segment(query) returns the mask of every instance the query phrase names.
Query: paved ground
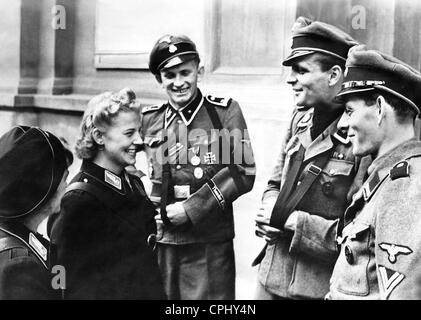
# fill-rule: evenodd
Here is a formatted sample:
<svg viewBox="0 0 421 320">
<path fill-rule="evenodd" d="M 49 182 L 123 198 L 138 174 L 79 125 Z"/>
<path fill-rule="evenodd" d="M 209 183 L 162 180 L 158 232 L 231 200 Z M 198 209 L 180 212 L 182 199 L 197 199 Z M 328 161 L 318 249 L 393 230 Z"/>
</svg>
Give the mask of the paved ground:
<svg viewBox="0 0 421 320">
<path fill-rule="evenodd" d="M 237 299 L 254 299 L 254 294 L 257 278 L 257 273 L 258 267 L 251 267 L 251 263 L 264 246 L 265 241 L 254 234 L 254 225 L 255 227 L 254 216 L 258 209 L 264 185 L 266 184 L 266 181 L 258 181 L 252 191 L 237 200 L 234 205 L 235 230 L 236 234 L 234 241 L 237 271 L 236 288 L 236 295 Z"/>
</svg>

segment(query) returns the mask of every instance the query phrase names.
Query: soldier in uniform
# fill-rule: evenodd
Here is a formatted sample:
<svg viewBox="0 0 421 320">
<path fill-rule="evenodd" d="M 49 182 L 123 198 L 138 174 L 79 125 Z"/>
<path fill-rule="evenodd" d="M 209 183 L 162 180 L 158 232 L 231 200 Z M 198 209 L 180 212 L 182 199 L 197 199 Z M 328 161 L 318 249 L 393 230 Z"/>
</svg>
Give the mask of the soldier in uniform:
<svg viewBox="0 0 421 320">
<path fill-rule="evenodd" d="M 155 241 L 156 225 L 154 217 L 156 213 L 154 206 L 145 193 L 141 180 L 135 175 L 129 174 L 124 168 L 134 165 L 141 141 L 139 133 L 140 121 L 140 113 L 134 92 L 129 89 L 124 89 L 117 93 L 107 92 L 92 98 L 82 120 L 81 135 L 76 144 L 77 155 L 83 159 L 80 171 L 72 180 L 62 200 L 62 208 L 59 215 L 52 224 L 51 238 L 57 262 L 66 268 L 66 287 L 63 293 L 64 299 L 166 299 L 154 249 Z"/>
<path fill-rule="evenodd" d="M 349 128 L 348 134 L 353 143 L 353 153 L 358 156 L 370 154 L 374 159 L 368 170 L 369 177 L 353 199 L 338 227 L 337 242 L 340 247 L 340 253 L 332 275 L 330 289 L 330 299 L 419 299 L 419 277 L 421 273 L 421 240 L 419 235 L 421 228 L 421 143 L 415 138 L 414 121 L 421 105 L 421 73 L 395 58 L 373 50 L 369 50 L 364 46 L 358 46 L 350 50 L 347 62 L 347 71 L 343 85 L 338 97 L 346 103 L 346 111 L 339 124 L 342 128 Z"/>
<path fill-rule="evenodd" d="M 234 229 L 232 203 L 240 196 L 251 190 L 255 180 L 255 166 L 246 124 L 239 105 L 234 99 L 217 97 L 202 94 L 196 85 L 204 73 L 195 44 L 186 36 L 165 35 L 157 41 L 150 54 L 149 68 L 165 91 L 168 97 L 168 102 L 158 106 L 147 107 L 142 110 L 142 122 L 141 131 L 150 168 L 149 172 L 153 185 L 151 198 L 160 207 L 160 215 L 156 216 L 159 232 L 157 245 L 160 269 L 164 279 L 165 289 L 170 299 L 235 299 L 235 266 L 233 245 Z"/>
<path fill-rule="evenodd" d="M 311 214 L 316 228 L 318 220 L 328 219 L 333 220 L 343 215 L 352 194 L 362 184 L 364 164 L 351 153 L 352 146 L 344 130 L 338 130 L 337 125 L 344 109 L 343 104 L 332 101 L 340 90 L 343 79 L 343 73 L 348 50 L 357 43 L 346 33 L 332 25 L 299 17 L 293 27 L 293 37 L 292 52 L 283 62 L 283 66 L 290 66 L 292 70 L 287 82 L 293 88 L 296 107 L 282 145 L 280 155 L 262 198 L 262 205 L 256 217 L 256 235 L 265 238 L 267 242 L 266 246 L 254 261 L 252 265 L 259 265 L 256 299 L 322 299 L 329 291 L 329 281 L 337 255 L 336 250 L 327 251 L 322 255 L 313 255 L 315 248 L 324 246 L 335 241 L 327 230 L 318 230 L 321 235 L 314 242 L 311 234 L 302 238 L 302 228 L 306 227 L 302 220 L 290 226 L 294 212 L 301 211 Z"/>
<path fill-rule="evenodd" d="M 73 159 L 71 152 L 65 148 L 58 138 L 48 132 L 36 127 L 19 126 L 11 129 L 0 138 L 0 284 L 0 299 L 14 300 L 29 299 L 60 299 L 60 291 L 53 290 L 50 258 L 49 241 L 37 232 L 40 223 L 54 213 L 60 211 L 60 201 L 66 187 L 67 169 Z"/>
</svg>

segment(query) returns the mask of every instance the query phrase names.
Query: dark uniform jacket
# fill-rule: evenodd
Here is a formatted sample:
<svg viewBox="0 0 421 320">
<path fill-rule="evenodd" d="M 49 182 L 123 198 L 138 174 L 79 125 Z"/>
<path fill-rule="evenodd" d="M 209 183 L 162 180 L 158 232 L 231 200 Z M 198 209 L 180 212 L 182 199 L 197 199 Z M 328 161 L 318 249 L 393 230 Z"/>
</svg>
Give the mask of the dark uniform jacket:
<svg viewBox="0 0 421 320">
<path fill-rule="evenodd" d="M 234 227 L 232 209 L 232 202 L 252 189 L 255 178 L 255 164 L 246 124 L 239 104 L 231 99 L 203 96 L 199 90 L 196 98 L 178 112 L 168 103 L 159 106 L 147 107 L 142 110 L 142 135 L 149 165 L 149 175 L 154 185 L 151 198 L 156 203 L 160 202 L 163 163 L 170 163 L 171 178 L 168 191 L 169 197 L 167 204 L 181 200 L 191 223 L 172 229 L 164 229 L 161 243 L 182 244 L 225 241 L 234 238 Z M 212 117 L 213 112 L 219 118 L 219 122 Z"/>
<path fill-rule="evenodd" d="M 156 213 L 152 204 L 143 191 L 143 186 L 137 177 L 124 173 L 120 177 L 88 161 L 84 160 L 81 169 L 71 182 L 81 182 L 94 185 L 97 191 L 95 195 L 85 190 L 68 190 L 62 200 L 60 214 L 53 223 L 51 235 L 51 239 L 56 258 L 56 263 L 63 265 L 66 269 L 66 288 L 63 296 L 68 299 L 161 299 L 165 298 L 156 258 L 148 242 L 149 236 L 156 231 L 154 216 Z"/>
<path fill-rule="evenodd" d="M 31 232 L 22 225 L 8 222 L 0 222 L 0 300 L 35 300 L 60 299 L 60 292 L 52 289 L 52 278 L 49 269 L 49 246 L 48 241 L 38 234 Z"/>
<path fill-rule="evenodd" d="M 346 136 L 339 133 L 337 128 L 338 118 L 313 141 L 310 134 L 310 129 L 312 125 L 313 109 L 305 111 L 295 110 L 283 143 L 282 150 L 263 196 L 262 204 L 273 203 L 277 197 L 294 160 L 301 145 L 305 148 L 304 158 L 297 181 L 298 184 L 303 180 L 305 175 L 312 174 L 309 170 L 311 164 L 325 153 L 329 151 L 330 157 L 320 174 L 298 204 L 295 210 L 301 210 L 309 213 L 313 216 L 317 216 L 332 220 L 342 216 L 350 200 L 350 193 L 357 190 L 361 185 L 364 174 L 358 173 L 359 161 L 352 155 L 352 146 Z M 265 255 L 259 267 L 258 279 L 268 291 L 281 297 L 292 298 L 321 299 L 326 295 L 329 289 L 329 281 L 336 257 L 315 256 L 307 253 L 301 245 L 303 241 L 299 228 L 293 235 L 279 240 L 274 244 L 267 247 Z M 310 247 L 319 245 L 324 247 L 324 243 L 334 243 L 334 238 L 326 238 L 320 243 L 309 243 Z"/>
<path fill-rule="evenodd" d="M 332 275 L 330 290 L 330 298 L 335 299 L 421 299 L 421 145 L 420 141 L 410 140 L 397 147 L 386 154 L 374 160 L 368 171 L 370 175 L 359 192 L 355 195 L 352 203 L 345 213 L 343 231 L 340 223 L 338 241 L 342 247 Z"/>
</svg>

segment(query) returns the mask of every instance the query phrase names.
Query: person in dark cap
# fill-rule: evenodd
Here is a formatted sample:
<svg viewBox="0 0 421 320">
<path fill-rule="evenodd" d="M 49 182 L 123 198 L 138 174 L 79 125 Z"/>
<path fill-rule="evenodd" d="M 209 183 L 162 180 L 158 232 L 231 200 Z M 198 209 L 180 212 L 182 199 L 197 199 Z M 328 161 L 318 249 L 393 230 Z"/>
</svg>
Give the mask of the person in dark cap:
<svg viewBox="0 0 421 320">
<path fill-rule="evenodd" d="M 187 36 L 164 35 L 155 43 L 150 55 L 149 68 L 165 91 L 169 101 L 161 105 L 143 108 L 141 130 L 150 167 L 149 173 L 153 184 L 151 198 L 160 209 L 160 215 L 156 216 L 159 232 L 157 245 L 160 269 L 163 276 L 166 293 L 170 299 L 194 300 L 199 299 L 235 299 L 235 266 L 233 242 L 234 234 L 233 212 L 232 203 L 240 196 L 251 190 L 255 180 L 255 163 L 244 117 L 238 103 L 231 98 L 203 95 L 197 86 L 205 73 L 195 45 Z"/>
<path fill-rule="evenodd" d="M 52 288 L 52 280 L 49 241 L 37 232 L 40 223 L 54 213 L 60 211 L 60 201 L 66 187 L 66 180 L 68 173 L 68 166 L 72 163 L 73 157 L 70 151 L 66 149 L 57 137 L 48 132 L 36 127 L 19 126 L 13 128 L 0 137 L 0 285 L 0 299 L 10 300 L 33 299 L 60 299 L 60 293 Z"/>
<path fill-rule="evenodd" d="M 62 209 L 52 225 L 51 239 L 58 264 L 63 265 L 66 271 L 66 287 L 63 293 L 64 299 L 96 299 L 130 299 L 161 300 L 166 299 L 155 253 L 156 224 L 154 217 L 156 213 L 154 206 L 147 196 L 139 177 L 126 171 L 126 167 L 135 165 L 141 142 L 139 134 L 140 122 L 140 112 L 135 93 L 130 89 L 125 88 L 118 92 L 106 92 L 94 97 L 90 101 L 82 119 L 80 136 L 76 144 L 76 154 L 83 160 L 80 170 L 70 183 L 62 200 Z"/>
<path fill-rule="evenodd" d="M 344 82 L 337 98 L 345 103 L 346 110 L 338 125 L 348 129 L 348 134 L 353 144 L 353 153 L 357 156 L 371 155 L 374 159 L 368 170 L 368 178 L 360 190 L 355 194 L 351 205 L 347 208 L 344 218 L 334 223 L 330 228 L 337 231 L 337 242 L 340 247 L 340 252 L 332 275 L 329 298 L 333 299 L 419 299 L 419 277 L 421 273 L 421 241 L 419 236 L 421 229 L 421 142 L 416 139 L 414 127 L 415 117 L 420 114 L 421 98 L 421 73 L 398 59 L 374 50 L 369 50 L 364 46 L 357 46 L 350 50 L 346 65 L 347 69 Z"/>
<path fill-rule="evenodd" d="M 326 250 L 319 254 L 313 254 L 317 249 L 330 248 L 329 244 L 333 242 L 326 230 L 304 234 L 309 223 L 298 212 L 309 213 L 314 219 L 310 222 L 313 228 L 322 228 L 324 224 L 319 225 L 318 221 L 333 220 L 343 215 L 352 194 L 361 185 L 366 165 L 351 153 L 352 147 L 345 130 L 338 130 L 337 124 L 344 110 L 344 104 L 334 102 L 334 98 L 341 88 L 348 50 L 358 42 L 338 28 L 329 24 L 298 17 L 292 29 L 292 52 L 283 62 L 283 66 L 289 66 L 292 70 L 287 80 L 294 92 L 295 107 L 281 148 L 281 152 L 262 198 L 262 205 L 256 216 L 256 235 L 265 239 L 267 244 L 252 263 L 259 266 L 256 299 L 322 299 L 329 290 L 329 281 L 337 255 L 336 250 Z"/>
</svg>

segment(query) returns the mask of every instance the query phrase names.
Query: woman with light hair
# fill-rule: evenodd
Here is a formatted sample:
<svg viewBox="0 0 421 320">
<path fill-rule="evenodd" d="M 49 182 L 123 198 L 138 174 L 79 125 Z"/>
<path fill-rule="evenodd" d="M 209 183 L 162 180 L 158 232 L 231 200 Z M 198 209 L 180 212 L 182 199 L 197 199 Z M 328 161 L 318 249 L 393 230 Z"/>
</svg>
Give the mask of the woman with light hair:
<svg viewBox="0 0 421 320">
<path fill-rule="evenodd" d="M 142 182 L 138 177 L 127 172 L 126 167 L 135 165 L 136 153 L 140 150 L 141 140 L 139 135 L 140 123 L 140 115 L 135 93 L 129 89 L 124 89 L 116 93 L 106 92 L 94 97 L 89 103 L 81 122 L 81 135 L 76 144 L 76 155 L 83 160 L 79 173 L 73 178 L 62 201 L 62 211 L 52 226 L 51 239 L 54 246 L 57 263 L 64 266 L 66 271 L 66 288 L 64 292 L 64 299 L 165 299 L 162 283 L 154 251 L 156 227 L 154 217 L 156 213 L 153 205 L 145 193 Z"/>
</svg>

